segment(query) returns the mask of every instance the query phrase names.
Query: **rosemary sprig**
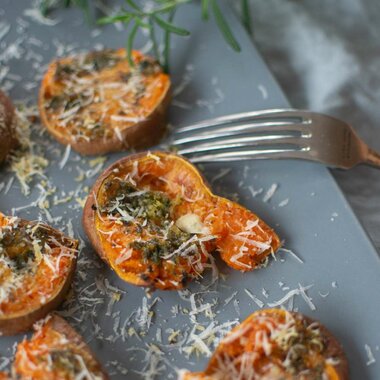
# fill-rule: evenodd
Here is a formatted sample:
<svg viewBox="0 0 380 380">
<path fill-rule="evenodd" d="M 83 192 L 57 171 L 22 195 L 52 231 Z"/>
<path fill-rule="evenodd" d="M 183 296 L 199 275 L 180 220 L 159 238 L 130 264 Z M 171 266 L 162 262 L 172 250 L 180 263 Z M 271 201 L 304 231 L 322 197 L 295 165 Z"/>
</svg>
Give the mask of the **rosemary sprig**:
<svg viewBox="0 0 380 380">
<path fill-rule="evenodd" d="M 146 7 L 145 1 L 129 0 L 125 0 L 126 5 L 120 12 L 112 16 L 103 17 L 98 20 L 98 24 L 102 25 L 122 22 L 128 31 L 128 35 L 126 43 L 126 48 L 130 64 L 133 65 L 132 55 L 132 51 L 135 45 L 135 39 L 139 32 L 144 29 L 148 31 L 152 46 L 153 54 L 165 70 L 169 71 L 169 62 L 171 39 L 172 34 L 185 37 L 190 35 L 190 31 L 175 24 L 174 19 L 176 13 L 180 6 L 196 0 L 154 0 L 154 6 Z M 201 0 L 201 15 L 203 20 L 208 21 L 212 16 L 225 40 L 232 49 L 238 52 L 241 50 L 240 46 L 231 29 L 219 4 L 219 0 Z M 90 13 L 89 0 L 58 0 L 58 5 L 61 4 L 66 7 L 73 6 L 81 7 L 85 14 L 88 21 L 90 18 Z M 241 0 L 241 5 L 242 21 L 248 32 L 251 32 L 251 23 L 249 9 L 249 0 Z M 43 15 L 46 15 L 53 5 L 57 4 L 57 0 L 40 0 L 40 8 Z"/>
<path fill-rule="evenodd" d="M 138 5 L 134 0 L 125 0 L 128 6 L 116 15 L 100 19 L 97 23 L 106 24 L 118 22 L 123 22 L 127 28 L 130 27 L 130 33 L 127 42 L 127 49 L 130 62 L 132 63 L 131 54 L 137 32 L 141 29 L 148 29 L 153 48 L 153 52 L 159 62 L 166 71 L 169 69 L 169 58 L 171 34 L 175 34 L 179 36 L 190 36 L 190 31 L 178 26 L 173 23 L 175 13 L 181 5 L 188 3 L 194 0 L 156 0 L 156 6 L 151 9 L 147 10 L 142 5 Z M 209 20 L 211 11 L 223 36 L 229 45 L 236 51 L 241 51 L 240 46 L 233 34 L 220 8 L 217 0 L 202 0 L 202 16 L 204 20 Z M 163 49 L 160 50 L 157 38 L 156 29 L 160 29 L 163 33 Z"/>
<path fill-rule="evenodd" d="M 118 22 L 123 22 L 127 29 L 129 27 L 129 35 L 127 41 L 127 51 L 130 64 L 133 65 L 132 55 L 132 51 L 137 33 L 141 29 L 148 29 L 150 38 L 153 46 L 153 53 L 164 69 L 168 71 L 168 66 L 171 34 L 175 34 L 181 36 L 189 36 L 191 32 L 174 24 L 173 21 L 174 15 L 179 5 L 187 3 L 193 0 L 176 0 L 156 1 L 156 6 L 151 9 L 147 10 L 142 6 L 137 4 L 134 0 L 125 0 L 129 8 L 124 8 L 121 12 L 114 16 L 102 18 L 97 22 L 100 24 L 106 24 Z M 163 45 L 164 47 L 161 51 L 156 31 L 159 28 L 163 33 Z"/>
<path fill-rule="evenodd" d="M 163 67 L 165 72 L 169 72 L 169 66 L 170 46 L 170 40 L 171 34 L 167 31 L 165 32 L 164 49 L 164 65 Z M 175 14 L 176 10 L 172 10 L 169 15 L 169 22 L 172 22 Z"/>
</svg>

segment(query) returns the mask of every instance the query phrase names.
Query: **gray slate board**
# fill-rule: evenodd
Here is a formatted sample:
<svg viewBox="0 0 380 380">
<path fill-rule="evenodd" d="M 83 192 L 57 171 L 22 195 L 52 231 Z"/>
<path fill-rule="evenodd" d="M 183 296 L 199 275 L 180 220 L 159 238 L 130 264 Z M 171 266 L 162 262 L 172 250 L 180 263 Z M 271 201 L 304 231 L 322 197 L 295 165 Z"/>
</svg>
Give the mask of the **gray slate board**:
<svg viewBox="0 0 380 380">
<path fill-rule="evenodd" d="M 331 330 L 343 344 L 350 362 L 352 379 L 377 379 L 380 372 L 380 356 L 378 351 L 380 343 L 379 320 L 380 264 L 378 255 L 330 174 L 324 167 L 312 163 L 285 161 L 206 165 L 202 167 L 217 194 L 229 196 L 235 194 L 244 205 L 253 210 L 276 229 L 287 247 L 303 259 L 303 265 L 285 251 L 279 254 L 280 260 L 272 260 L 267 268 L 251 273 L 241 274 L 218 262 L 221 271 L 227 275 L 226 280 L 214 285 L 204 294 L 198 294 L 196 299 L 216 304 L 212 308 L 218 326 L 229 320 L 243 319 L 259 308 L 243 289 L 247 289 L 266 304 L 281 299 L 288 291 L 302 285 L 314 285 L 307 291 L 317 309 L 313 312 L 300 296 L 294 298 L 294 308 L 319 320 Z M 173 368 L 203 369 L 207 361 L 206 356 L 188 358 L 175 347 L 163 346 L 156 342 L 157 329 L 162 328 L 163 343 L 167 344 L 168 328 L 189 332 L 193 325 L 188 314 L 181 312 L 175 317 L 171 308 L 178 304 L 191 311 L 189 294 L 180 295 L 176 292 L 156 292 L 147 304 L 160 297 L 152 308 L 155 313 L 150 327 L 144 338 L 128 337 L 125 342 L 120 336 L 120 329 L 128 317 L 142 305 L 145 290 L 122 283 L 106 266 L 105 268 L 87 243 L 82 252 L 74 287 L 79 308 L 69 320 L 84 336 L 114 379 L 140 379 L 148 358 L 146 351 L 150 342 L 160 346 L 164 354 L 157 357 L 163 367 L 158 378 L 175 378 Z M 188 5 L 179 13 L 179 23 L 188 26 L 194 32 L 189 40 L 175 39 L 172 59 L 174 89 L 188 76 L 189 82 L 175 100 L 170 111 L 170 123 L 177 126 L 227 113 L 268 108 L 288 107 L 287 101 L 249 39 L 232 14 L 228 17 L 242 46 L 242 53 L 237 54 L 226 48 L 224 41 L 211 23 L 200 22 L 198 5 Z M 100 43 L 108 47 L 124 46 L 125 33 L 111 26 L 95 37 L 83 22 L 80 13 L 71 10 L 54 13 L 52 17 L 61 20 L 55 27 L 40 25 L 24 14 L 22 10 L 30 7 L 30 0 L 3 0 L 0 5 L 0 29 L 10 23 L 11 29 L 0 41 L 0 58 L 3 64 L 10 67 L 10 73 L 18 75 L 23 79 L 2 79 L 1 85 L 7 87 L 14 83 L 10 93 L 14 99 L 35 99 L 38 87 L 33 87 L 36 75 L 50 59 L 57 55 L 57 41 L 74 45 L 74 51 L 89 49 Z M 57 168 L 65 149 L 49 137 L 34 133 L 34 137 L 50 161 L 47 172 L 62 198 L 62 191 L 76 190 L 77 166 L 87 169 L 89 160 L 72 153 L 63 170 Z M 13 208 L 28 204 L 38 197 L 40 191 L 35 182 L 31 193 L 27 198 L 21 194 L 19 183 L 15 179 L 11 188 L 6 194 L 4 188 L 0 193 L 0 211 L 11 214 Z M 71 218 L 75 235 L 85 238 L 81 225 L 81 209 L 74 200 L 66 204 L 54 206 L 49 210 L 53 217 L 64 216 L 56 225 L 62 228 Z M 107 315 L 107 306 L 111 297 L 99 290 L 105 279 L 123 291 L 121 301 L 113 306 L 114 319 Z M 0 338 L 0 363 L 6 364 L 11 354 L 13 342 L 21 340 L 20 336 L 13 338 Z M 46 221 L 46 214 L 35 206 L 17 212 L 18 216 L 33 219 L 41 216 Z M 279 187 L 269 202 L 263 202 L 263 195 L 275 182 Z M 19 54 L 12 58 L 4 53 L 11 43 L 17 41 Z M 98 277 L 98 288 L 94 284 L 89 290 L 96 289 L 91 301 L 85 299 L 85 287 L 94 282 Z M 133 326 L 138 332 L 145 329 L 138 324 L 139 314 L 132 316 L 126 329 Z M 189 287 L 191 293 L 202 290 L 202 286 L 211 281 L 206 277 L 200 284 L 194 284 Z M 369 365 L 365 345 L 371 348 L 377 362 Z M 13 174 L 2 170 L 0 180 L 7 184 Z M 211 181 L 224 168 L 232 169 L 223 178 Z M 207 327 L 211 321 L 203 315 L 198 315 L 198 322 Z M 112 154 L 106 164 L 111 163 L 125 154 Z M 27 54 L 31 47 L 42 59 Z M 261 188 L 263 192 L 253 197 L 252 190 Z M 85 180 L 84 185 L 90 185 L 95 181 L 93 177 Z M 235 291 L 237 301 L 226 302 Z M 289 203 L 281 208 L 279 204 L 287 198 Z M 116 319 L 120 317 L 120 325 L 113 330 Z M 95 325 L 101 326 L 101 334 L 93 329 Z M 263 287 L 268 293 L 268 299 L 262 293 Z M 85 318 L 80 324 L 77 318 Z"/>
</svg>

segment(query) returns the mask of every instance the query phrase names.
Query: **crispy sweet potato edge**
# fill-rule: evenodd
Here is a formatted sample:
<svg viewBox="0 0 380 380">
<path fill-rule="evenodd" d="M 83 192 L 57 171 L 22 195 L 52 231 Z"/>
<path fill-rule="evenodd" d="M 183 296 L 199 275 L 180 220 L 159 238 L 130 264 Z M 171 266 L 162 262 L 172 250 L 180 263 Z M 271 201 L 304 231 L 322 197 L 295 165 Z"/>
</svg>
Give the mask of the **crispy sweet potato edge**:
<svg viewBox="0 0 380 380">
<path fill-rule="evenodd" d="M 12 131 L 13 126 L 15 119 L 15 110 L 13 105 L 10 99 L 0 90 L 0 164 L 4 161 L 9 153 L 14 147 L 16 145 L 16 141 L 14 135 L 14 131 Z"/>
</svg>

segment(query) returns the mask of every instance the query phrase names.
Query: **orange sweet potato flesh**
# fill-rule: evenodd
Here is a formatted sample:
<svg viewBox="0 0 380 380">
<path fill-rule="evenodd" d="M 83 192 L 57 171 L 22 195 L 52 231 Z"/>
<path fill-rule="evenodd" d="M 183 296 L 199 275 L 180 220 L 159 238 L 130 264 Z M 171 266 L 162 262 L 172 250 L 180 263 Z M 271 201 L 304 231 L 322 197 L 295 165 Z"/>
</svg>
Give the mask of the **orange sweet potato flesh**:
<svg viewBox="0 0 380 380">
<path fill-rule="evenodd" d="M 282 309 L 268 309 L 255 312 L 242 323 L 234 328 L 220 343 L 210 360 L 204 372 L 195 373 L 185 372 L 181 375 L 181 380 L 208 380 L 217 379 L 232 380 L 237 379 L 246 380 L 250 379 L 261 380 L 289 380 L 293 379 L 312 380 L 316 379 L 343 380 L 348 380 L 348 364 L 344 353 L 339 343 L 327 329 L 319 323 L 299 313 L 289 312 Z"/>
<path fill-rule="evenodd" d="M 36 321 L 44 317 L 62 302 L 70 286 L 74 274 L 78 251 L 78 242 L 66 236 L 49 226 L 38 222 L 31 222 L 13 217 L 7 217 L 0 213 L 0 245 L 1 249 L 0 256 L 0 335 L 12 335 L 29 330 Z"/>
<path fill-rule="evenodd" d="M 54 314 L 50 314 L 46 319 L 39 322 L 35 325 L 35 334 L 28 340 L 26 339 L 17 346 L 13 368 L 13 372 L 17 377 L 22 379 L 45 380 L 49 379 L 60 380 L 73 380 L 77 379 L 79 374 L 88 373 L 84 378 L 99 379 L 106 380 L 108 377 L 90 349 L 84 342 L 81 336 L 62 318 Z"/>
<path fill-rule="evenodd" d="M 14 107 L 10 99 L 0 90 L 0 164 L 4 161 L 10 151 L 15 145 L 14 131 L 13 130 L 15 119 L 15 114 Z"/>
<path fill-rule="evenodd" d="M 130 66 L 124 49 L 108 50 L 54 60 L 49 66 L 41 84 L 39 96 L 39 109 L 42 122 L 51 134 L 62 144 L 69 144 L 77 151 L 86 155 L 103 154 L 133 148 L 147 147 L 156 144 L 164 133 L 166 125 L 166 112 L 170 99 L 170 79 L 153 59 L 137 51 L 133 52 L 134 67 Z"/>
<path fill-rule="evenodd" d="M 83 223 L 85 231 L 97 253 L 111 266 L 122 279 L 136 285 L 162 289 L 178 289 L 183 287 L 187 281 L 200 275 L 213 259 L 211 254 L 215 251 L 219 252 L 223 260 L 232 268 L 243 271 L 250 271 L 262 265 L 270 254 L 278 249 L 280 242 L 275 232 L 253 213 L 236 203 L 213 194 L 200 173 L 191 163 L 178 155 L 162 152 L 133 154 L 116 162 L 103 172 L 95 183 L 86 202 L 83 215 Z M 190 217 L 197 226 L 195 230 L 185 228 L 178 222 Z M 150 210 L 151 203 L 157 207 Z"/>
</svg>

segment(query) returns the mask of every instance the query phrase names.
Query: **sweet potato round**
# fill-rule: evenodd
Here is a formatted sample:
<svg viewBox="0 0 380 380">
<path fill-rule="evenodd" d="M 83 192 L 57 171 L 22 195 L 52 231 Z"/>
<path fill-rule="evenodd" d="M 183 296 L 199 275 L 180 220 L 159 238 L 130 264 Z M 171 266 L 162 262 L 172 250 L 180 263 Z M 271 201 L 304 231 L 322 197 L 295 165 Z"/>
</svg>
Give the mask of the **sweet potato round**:
<svg viewBox="0 0 380 380">
<path fill-rule="evenodd" d="M 182 371 L 180 380 L 205 380 L 219 378 L 218 375 L 223 374 L 223 379 L 232 380 L 236 378 L 247 379 L 252 377 L 243 375 L 254 372 L 256 379 L 296 379 L 312 380 L 319 378 L 325 378 L 329 380 L 348 380 L 348 363 L 341 345 L 331 333 L 320 323 L 299 313 L 289 312 L 282 309 L 268 309 L 255 312 L 223 338 L 211 358 L 204 372 L 193 373 Z"/>
<path fill-rule="evenodd" d="M 75 365 L 71 359 L 80 356 L 88 371 L 97 379 L 107 380 L 108 376 L 105 372 L 93 353 L 83 340 L 81 336 L 61 317 L 53 313 L 42 320 L 35 325 L 35 333 L 30 340 L 25 340 L 18 345 L 13 366 L 13 372 L 21 378 L 46 379 L 51 378 L 64 378 L 57 376 L 62 369 L 62 364 L 58 367 L 54 361 L 49 365 L 47 357 L 48 355 L 51 361 L 52 355 L 63 354 L 67 364 L 75 369 Z M 76 374 L 74 369 L 64 374 L 66 379 L 74 379 Z"/>
<path fill-rule="evenodd" d="M 14 107 L 10 99 L 0 90 L 0 163 L 2 163 L 5 159 L 15 144 L 14 134 L 13 129 L 15 121 L 15 112 Z"/>
<path fill-rule="evenodd" d="M 186 278 L 194 278 L 192 269 L 179 259 L 176 265 L 165 259 L 156 265 L 148 260 L 144 261 L 143 253 L 137 249 L 133 248 L 131 260 L 127 261 L 124 268 L 118 265 L 118 260 L 114 258 L 114 252 L 100 236 L 104 232 L 99 221 L 99 197 L 103 195 L 105 183 L 117 175 L 127 177 L 133 171 L 137 171 L 136 179 L 139 175 L 142 179 L 136 186 L 140 191 L 143 186 L 157 192 L 166 194 L 176 205 L 172 210 L 171 221 L 178 221 L 183 215 L 196 215 L 209 232 L 206 236 L 211 236 L 215 242 L 208 241 L 207 254 L 199 254 L 199 260 L 203 265 L 213 258 L 209 255 L 215 249 L 219 251 L 223 260 L 232 268 L 243 271 L 251 270 L 262 265 L 268 255 L 275 252 L 280 244 L 279 238 L 270 227 L 249 210 L 231 201 L 213 194 L 202 176 L 192 164 L 178 155 L 162 152 L 132 154 L 116 162 L 104 171 L 96 181 L 89 195 L 84 208 L 83 217 L 83 226 L 90 241 L 98 255 L 113 268 L 122 279 L 135 285 L 164 289 L 174 289 L 184 287 Z M 123 239 L 126 248 L 141 238 L 130 230 L 121 232 Z M 249 248 L 242 256 L 238 251 L 246 238 L 238 236 L 237 242 L 233 237 L 234 233 L 238 233 L 255 235 L 246 243 Z M 203 271 L 204 265 L 197 269 L 198 275 Z M 148 226 L 139 233 L 144 234 Z"/>
<path fill-rule="evenodd" d="M 134 148 L 142 148 L 156 144 L 165 132 L 166 124 L 166 113 L 170 98 L 170 79 L 153 59 L 144 55 L 137 51 L 133 52 L 134 68 L 130 66 L 125 49 L 109 50 L 55 60 L 50 65 L 42 81 L 39 96 L 39 110 L 42 122 L 51 134 L 62 144 L 71 145 L 73 149 L 84 155 L 104 154 Z"/>
<path fill-rule="evenodd" d="M 17 228 L 21 230 L 24 228 L 31 229 L 37 226 L 43 229 L 54 242 L 49 241 L 48 245 L 54 253 L 53 257 L 58 268 L 56 273 L 51 274 L 52 268 L 48 268 L 43 254 L 40 262 L 36 264 L 36 270 L 33 274 L 25 273 L 20 278 L 22 285 L 10 290 L 8 297 L 0 303 L 0 335 L 14 335 L 29 330 L 36 321 L 44 317 L 51 311 L 57 308 L 63 300 L 69 289 L 74 275 L 76 264 L 78 242 L 66 236 L 49 226 L 36 222 L 31 222 L 16 218 Z M 13 270 L 9 269 L 8 273 L 3 274 L 4 278 L 0 278 L 2 286 L 6 287 L 17 274 L 17 264 L 15 264 Z M 3 230 L 10 225 L 8 218 L 0 214 L 0 225 Z M 28 287 L 29 291 L 34 290 L 26 296 L 22 286 Z M 38 260 L 34 255 L 33 260 Z M 16 256 L 14 260 L 19 260 Z M 49 282 L 49 286 L 45 285 Z M 21 258 L 22 253 L 19 253 Z"/>
</svg>

